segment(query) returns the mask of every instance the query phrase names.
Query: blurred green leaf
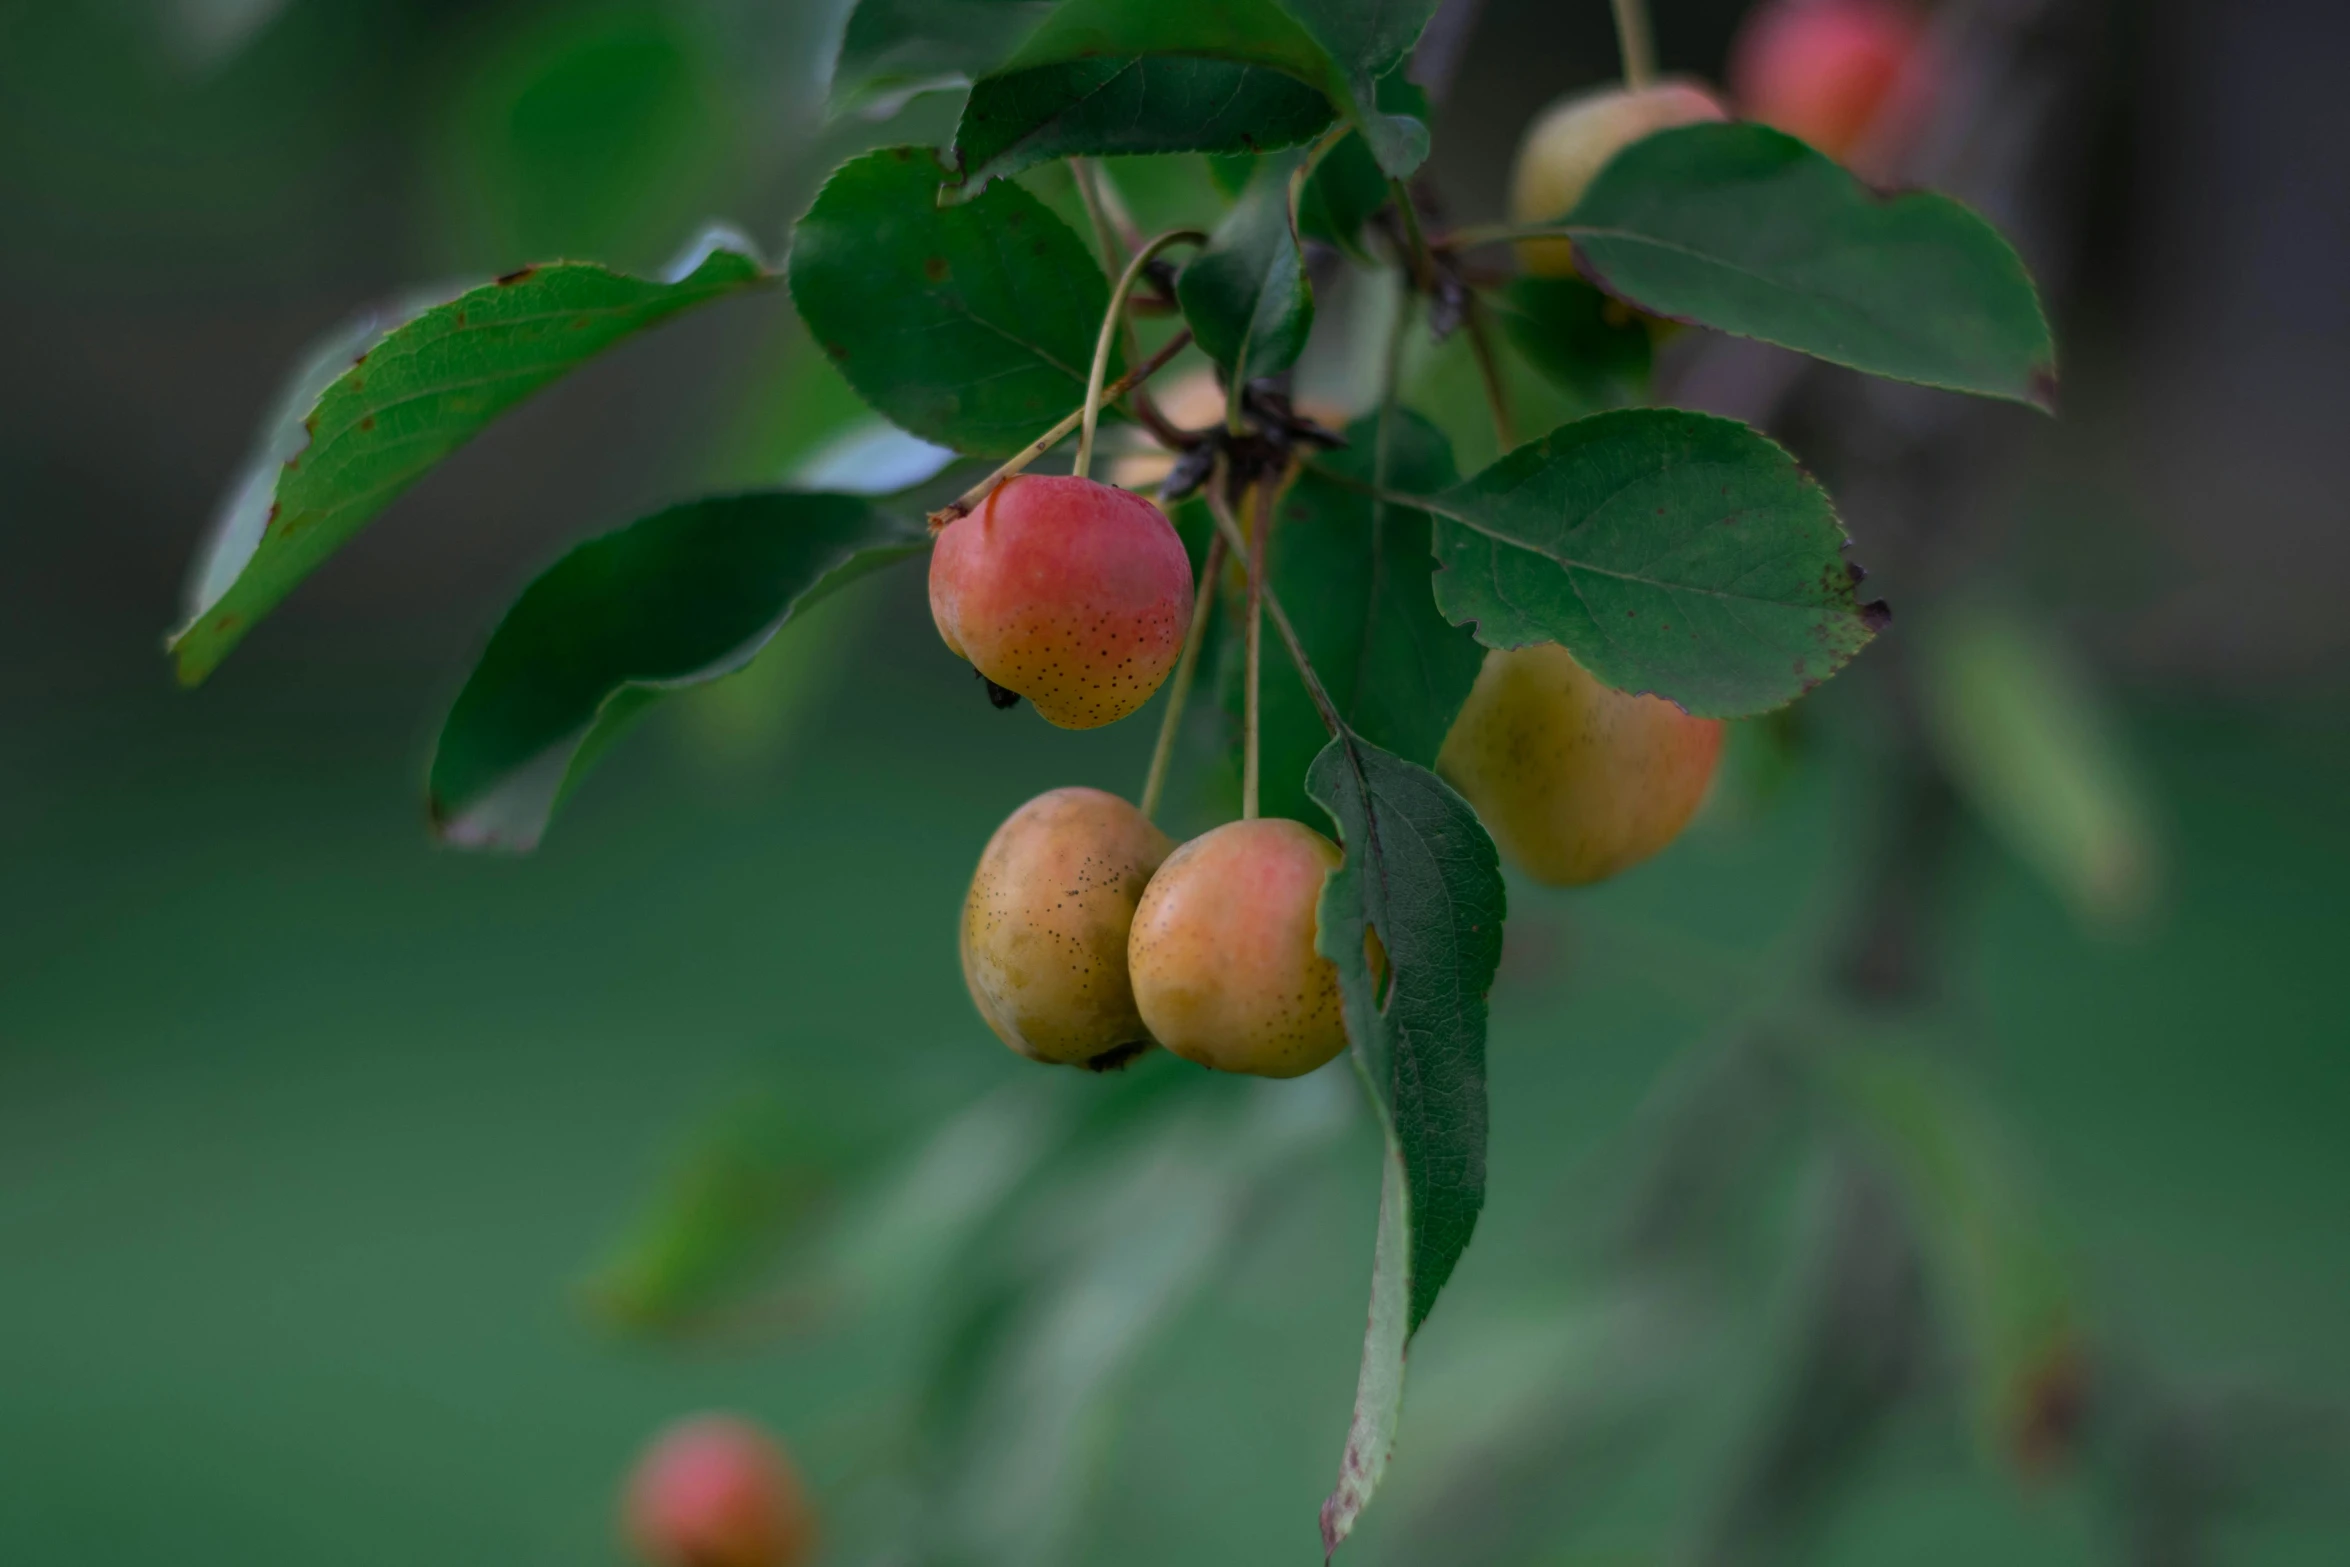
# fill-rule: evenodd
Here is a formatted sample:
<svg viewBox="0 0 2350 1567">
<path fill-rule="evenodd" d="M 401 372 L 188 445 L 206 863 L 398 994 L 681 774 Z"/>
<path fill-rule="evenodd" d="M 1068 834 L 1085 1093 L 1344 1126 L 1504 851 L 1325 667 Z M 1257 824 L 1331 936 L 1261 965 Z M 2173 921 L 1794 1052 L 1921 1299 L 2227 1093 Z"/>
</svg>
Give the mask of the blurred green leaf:
<svg viewBox="0 0 2350 1567">
<path fill-rule="evenodd" d="M 193 685 L 209 674 L 257 621 L 408 487 L 502 413 L 620 340 L 691 308 L 764 284 L 770 276 L 745 241 L 714 232 L 662 280 L 634 278 L 588 263 L 558 263 L 522 270 L 396 323 L 359 350 L 305 408 L 296 404 L 263 436 L 257 454 L 207 542 L 187 621 L 168 639 L 182 681 Z M 316 360 L 296 377 L 303 391 L 318 381 Z"/>
<path fill-rule="evenodd" d="M 1262 159 L 1232 212 L 1217 226 L 1206 247 L 1185 265 L 1177 279 L 1177 297 L 1200 346 L 1222 369 L 1229 384 L 1280 374 L 1297 360 L 1312 329 L 1314 303 L 1290 209 L 1289 186 L 1302 155 L 1293 152 Z"/>
<path fill-rule="evenodd" d="M 1334 1076 L 1287 1084 L 1209 1082 L 1188 1074 L 1152 1100 L 1150 1113 L 1054 1164 L 1054 1177 L 1002 1238 L 1006 1261 L 967 1305 L 941 1364 L 942 1384 L 921 1423 L 944 1489 L 916 1524 L 929 1545 L 915 1559 L 1043 1564 L 1065 1561 L 1081 1511 L 1112 1450 L 1126 1375 L 1152 1340 L 1224 1267 L 1245 1216 L 1284 1167 L 1326 1145 L 1349 1121 L 1353 1098 Z"/>
<path fill-rule="evenodd" d="M 712 210 L 725 210 L 742 140 L 741 112 L 721 66 L 725 48 L 693 8 L 626 3 L 492 11 L 472 48 L 449 52 L 453 76 L 429 98 L 436 117 L 433 182 L 456 255 L 589 257 L 616 264 L 659 259 L 656 248 Z"/>
<path fill-rule="evenodd" d="M 1842 557 L 1847 540 L 1824 491 L 1777 444 L 1738 422 L 1672 410 L 1637 409 L 1598 415 L 1560 427 L 1425 503 L 1436 517 L 1437 602 L 1490 648 L 1561 642 L 1595 676 L 1620 690 L 1658 693 L 1699 716 L 1740 717 L 1782 705 L 1833 675 L 1871 640 L 1887 613 L 1855 598 L 1856 573 Z"/>
<path fill-rule="evenodd" d="M 2161 880 L 2162 847 L 2144 784 L 2121 741 L 2118 724 L 2084 670 L 2052 636 L 2009 614 L 1981 607 L 1950 611 L 1925 625 L 1915 643 L 1930 735 L 1948 774 L 1985 823 L 2025 862 L 2045 877 L 2084 923 L 2096 928 L 2121 927 L 2146 914 Z"/>
<path fill-rule="evenodd" d="M 1405 1346 L 1425 1319 L 1467 1245 L 1483 1203 L 1488 1120 L 1485 1069 L 1486 1001 L 1500 957 L 1506 897 L 1495 848 L 1468 804 L 1432 773 L 1342 731 L 1313 765 L 1307 787 L 1337 826 L 1347 857 L 1326 881 L 1318 912 L 1317 950 L 1337 966 L 1353 1057 L 1379 1113 L 1387 1147 L 1370 1319 L 1356 1403 L 1337 1487 L 1322 1509 L 1326 1548 L 1344 1539 L 1378 1484 L 1400 1407 Z"/>
<path fill-rule="evenodd" d="M 2048 1427 L 2075 1414 L 2081 1328 L 2068 1271 L 2004 1131 L 1971 1086 L 1925 1050 L 1904 1044 L 1864 1042 L 1821 1049 L 1810 1060 L 1826 1101 L 1893 1173 L 1916 1223 L 1932 1280 L 1948 1306 L 1966 1355 L 1979 1431 L 1993 1450 L 2030 1466 L 2048 1442 L 2070 1440 L 2071 1430 Z"/>
<path fill-rule="evenodd" d="M 1607 165 L 1563 224 L 1585 273 L 1606 290 L 1652 313 L 1759 339 L 1879 376 L 2049 406 L 2054 396 L 2054 341 L 2029 275 L 2008 243 L 1977 214 L 1947 197 L 1919 191 L 1887 196 L 1864 187 L 1848 170 L 1791 137 L 1756 123 L 1695 125 L 1669 130 L 1635 143 Z"/>
<path fill-rule="evenodd" d="M 1646 325 L 1621 304 L 1581 279 L 1521 275 L 1487 300 L 1497 319 L 1524 356 L 1552 382 L 1594 411 L 1646 401 L 1652 364 L 1652 342 Z"/>
<path fill-rule="evenodd" d="M 1365 739 L 1411 762 L 1431 766 L 1485 656 L 1474 637 L 1439 614 L 1430 584 L 1434 563 L 1427 514 L 1388 503 L 1308 469 L 1288 491 L 1267 543 L 1267 566 L 1310 658 L 1342 717 Z M 1286 660 L 1270 656 L 1261 674 L 1262 807 L 1267 815 L 1311 819 L 1305 775 L 1329 738 L 1302 680 Z M 1398 489 L 1433 493 L 1456 480 L 1449 446 L 1432 425 L 1400 412 L 1391 439 L 1388 476 Z M 1361 418 L 1347 430 L 1350 446 L 1324 459 L 1328 470 L 1368 482 L 1377 464 L 1378 418 Z M 1226 669 L 1236 671 L 1240 615 L 1223 616 Z M 1244 682 L 1226 681 L 1226 703 L 1238 714 Z"/>
<path fill-rule="evenodd" d="M 1294 145 L 1316 137 L 1331 122 L 1332 108 L 1318 92 L 1281 72 L 1231 61 L 1173 56 L 1079 59 L 985 78 L 974 84 L 956 132 L 953 153 L 964 191 L 976 193 L 990 181 L 1063 156 L 1191 152 L 1251 152 Z"/>
<path fill-rule="evenodd" d="M 1083 401 L 1095 340 L 1108 300 L 1108 285 L 1087 244 L 1035 197 L 1011 182 L 999 181 L 970 201 L 943 209 L 938 202 L 940 172 L 927 149 L 886 148 L 849 162 L 835 172 L 797 228 L 789 263 L 793 299 L 816 341 L 871 407 L 915 435 L 970 454 L 1008 456 Z"/>
<path fill-rule="evenodd" d="M 744 667 L 798 610 L 856 577 L 927 547 L 927 531 L 858 497 L 778 491 L 704 500 L 675 507 L 577 547 L 533 582 L 503 619 L 443 726 L 430 773 L 430 813 L 439 836 L 462 847 L 534 848 L 553 813 L 605 745 L 662 693 L 720 678 Z"/>
<path fill-rule="evenodd" d="M 767 1092 L 731 1105 L 698 1135 L 585 1286 L 591 1304 L 626 1328 L 656 1332 L 695 1319 L 751 1281 L 778 1256 L 825 1188 L 833 1150 L 820 1124 L 791 1100 Z"/>
<path fill-rule="evenodd" d="M 884 110 L 887 98 L 926 88 L 977 80 L 994 71 L 1053 10 L 1057 0 L 859 0 L 845 27 L 833 74 L 831 100 L 835 112 L 862 105 Z"/>
</svg>

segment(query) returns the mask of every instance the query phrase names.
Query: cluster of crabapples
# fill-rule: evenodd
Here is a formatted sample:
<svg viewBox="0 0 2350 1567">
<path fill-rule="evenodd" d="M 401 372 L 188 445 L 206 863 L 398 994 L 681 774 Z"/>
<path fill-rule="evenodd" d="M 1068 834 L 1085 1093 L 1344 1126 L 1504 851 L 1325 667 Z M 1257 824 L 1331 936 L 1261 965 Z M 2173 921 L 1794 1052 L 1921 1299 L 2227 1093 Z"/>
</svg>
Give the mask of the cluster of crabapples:
<svg viewBox="0 0 2350 1567">
<path fill-rule="evenodd" d="M 1286 819 L 1235 820 L 1178 847 L 1127 800 L 1091 788 L 1058 788 L 1027 802 L 999 827 L 982 855 L 963 911 L 959 950 L 976 1007 L 1005 1044 L 1038 1061 L 1104 1068 L 1156 1044 L 1214 1070 L 1293 1077 L 1328 1063 L 1346 1044 L 1336 967 L 1317 950 L 1319 896 L 1342 851 L 1310 826 Z M 1066 728 L 1096 728 L 1139 709 L 1176 666 L 1195 610 L 1193 569 L 1171 522 L 1146 498 L 1086 478 L 1021 476 L 1007 481 L 939 535 L 929 580 L 933 615 L 947 644 L 995 685 L 1028 697 L 1047 720 Z M 1566 885 L 1600 880 L 1658 851 L 1680 831 L 1703 799 L 1720 749 L 1721 727 L 1652 697 L 1625 696 L 1598 683 L 1560 646 L 1492 653 L 1445 746 L 1440 766 L 1482 815 L 1502 847 L 1537 879 Z"/>
<path fill-rule="evenodd" d="M 1317 950 L 1319 898 L 1341 849 L 1299 821 L 1244 818 L 1178 846 L 1127 800 L 1091 788 L 1057 788 L 1019 807 L 987 843 L 964 905 L 961 962 L 976 1007 L 1004 1043 L 1036 1061 L 1107 1068 L 1157 1045 L 1212 1069 L 1274 1077 L 1300 1076 L 1332 1060 L 1346 1044 L 1336 966 Z M 928 588 L 942 638 L 999 690 L 1029 699 L 1044 718 L 1066 729 L 1098 728 L 1138 710 L 1177 666 L 1195 610 L 1193 569 L 1174 527 L 1149 499 L 1084 477 L 1016 476 L 939 534 Z M 1683 830 L 1706 796 L 1722 749 L 1723 727 L 1654 696 L 1619 693 L 1592 677 L 1561 645 L 1491 651 L 1439 754 L 1438 769 L 1475 808 L 1501 850 L 1529 876 L 1554 886 L 1599 882 L 1659 852 Z M 1847 159 L 1888 135 L 1884 124 L 1922 76 L 1920 26 L 1897 0 L 1780 0 L 1752 16 L 1733 57 L 1733 88 L 1747 112 Z M 1511 184 L 1515 219 L 1533 224 L 1564 216 L 1617 151 L 1663 128 L 1729 117 L 1722 102 L 1701 86 L 1674 81 L 1581 94 L 1558 103 L 1529 128 Z M 1571 243 L 1535 239 L 1520 246 L 1527 270 L 1559 276 L 1576 268 Z"/>
</svg>

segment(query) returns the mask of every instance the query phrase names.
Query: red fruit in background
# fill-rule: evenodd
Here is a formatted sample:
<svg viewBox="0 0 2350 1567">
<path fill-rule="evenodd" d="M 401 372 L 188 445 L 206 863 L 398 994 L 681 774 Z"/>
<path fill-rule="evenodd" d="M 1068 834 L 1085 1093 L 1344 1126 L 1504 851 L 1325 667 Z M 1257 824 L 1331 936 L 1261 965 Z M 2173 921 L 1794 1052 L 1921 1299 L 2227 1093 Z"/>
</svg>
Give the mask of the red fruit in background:
<svg viewBox="0 0 2350 1567">
<path fill-rule="evenodd" d="M 755 1424 L 735 1416 L 712 1414 L 684 1419 L 663 1430 L 645 1450 L 627 1484 L 623 1524 L 630 1545 L 654 1567 L 802 1567 L 814 1557 L 814 1520 L 798 1475 L 780 1445 Z"/>
<path fill-rule="evenodd" d="M 1927 79 L 1918 67 L 1924 27 L 1917 10 L 1896 0 L 1768 0 L 1749 13 L 1732 47 L 1729 83 L 1741 114 L 1792 134 L 1832 157 L 1849 161 L 1856 152 L 1896 151 L 1917 120 Z"/>
<path fill-rule="evenodd" d="M 934 620 L 947 645 L 997 685 L 1028 698 L 1045 719 L 1062 728 L 1087 729 L 1110 723 L 1140 707 L 1171 672 L 1180 654 L 1192 613 L 1194 580 L 1187 554 L 1168 519 L 1144 497 L 1087 478 L 1023 475 L 1002 484 L 972 513 L 953 522 L 937 537 L 928 584 Z"/>
</svg>

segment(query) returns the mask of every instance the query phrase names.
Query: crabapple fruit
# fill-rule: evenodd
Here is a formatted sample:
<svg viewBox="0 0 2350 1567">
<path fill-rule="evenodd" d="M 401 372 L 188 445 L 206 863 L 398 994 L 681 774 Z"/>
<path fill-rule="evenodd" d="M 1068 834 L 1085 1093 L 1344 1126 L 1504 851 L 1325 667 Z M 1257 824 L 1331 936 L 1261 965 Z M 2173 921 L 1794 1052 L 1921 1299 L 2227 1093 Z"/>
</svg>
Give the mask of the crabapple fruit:
<svg viewBox="0 0 2350 1567">
<path fill-rule="evenodd" d="M 1337 969 L 1316 951 L 1319 901 L 1326 875 L 1343 859 L 1337 846 L 1300 822 L 1268 818 L 1230 822 L 1180 846 L 1152 878 L 1134 917 L 1127 961 L 1141 1017 L 1157 1042 L 1186 1059 L 1217 1070 L 1279 1078 L 1300 1076 L 1332 1060 L 1346 1045 Z"/>
<path fill-rule="evenodd" d="M 1473 805 L 1501 848 L 1536 880 L 1553 885 L 1579 885 L 1603 880 L 1656 854 L 1681 832 L 1706 796 L 1724 739 L 1721 721 L 1693 717 L 1663 698 L 1619 692 L 1596 680 L 1557 643 L 1489 653 L 1470 695 L 1441 748 L 1437 768 Z"/>
<path fill-rule="evenodd" d="M 1668 81 L 1644 88 L 1609 87 L 1572 95 L 1553 104 L 1531 124 L 1522 142 L 1512 174 L 1510 208 L 1513 221 L 1522 224 L 1544 223 L 1567 216 L 1601 170 L 1623 148 L 1665 128 L 1726 119 L 1728 113 L 1712 95 L 1690 82 Z M 1533 275 L 1560 277 L 1576 274 L 1572 242 L 1562 239 L 1521 240 L 1517 246 L 1521 266 Z"/>
<path fill-rule="evenodd" d="M 681 1420 L 660 1433 L 641 1456 L 627 1484 L 622 1525 L 632 1547 L 653 1567 L 803 1567 L 815 1554 L 814 1518 L 797 1472 L 780 1445 L 760 1427 L 735 1415 L 705 1414 Z"/>
<path fill-rule="evenodd" d="M 1013 813 L 990 839 L 973 878 L 961 921 L 960 950 L 967 986 L 982 1017 L 1007 1045 L 1032 1059 L 1057 1064 L 1112 1066 L 1149 1045 L 1127 969 L 1129 930 L 1146 885 L 1175 846 L 1131 804 L 1099 790 L 1071 786 L 1040 795 Z"/>
<path fill-rule="evenodd" d="M 1742 113 L 1802 139 L 1832 158 L 1845 161 L 1884 135 L 1903 140 L 1903 122 L 1915 119 L 1914 106 L 1903 102 L 1924 85 L 1915 68 L 1924 38 L 1919 13 L 1897 0 L 1772 0 L 1751 13 L 1733 44 L 1729 76 L 1733 96 Z"/>
<path fill-rule="evenodd" d="M 938 536 L 930 567 L 929 592 L 934 621 L 946 645 L 994 684 L 1031 700 L 1040 715 L 1061 728 L 1088 729 L 1125 717 L 1146 702 L 1176 664 L 1190 623 L 1195 584 L 1181 539 L 1163 513 L 1140 495 L 1078 477 L 1021 475 L 996 487 L 975 511 L 949 524 Z"/>
</svg>

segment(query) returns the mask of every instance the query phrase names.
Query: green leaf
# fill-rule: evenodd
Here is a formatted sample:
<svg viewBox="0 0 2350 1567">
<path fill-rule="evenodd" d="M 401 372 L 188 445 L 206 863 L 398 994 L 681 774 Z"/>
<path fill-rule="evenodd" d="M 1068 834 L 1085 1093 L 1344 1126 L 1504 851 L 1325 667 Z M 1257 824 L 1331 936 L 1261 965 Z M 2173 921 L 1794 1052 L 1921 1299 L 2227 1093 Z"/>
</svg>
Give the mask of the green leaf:
<svg viewBox="0 0 2350 1567">
<path fill-rule="evenodd" d="M 1430 142 L 1422 108 L 1402 113 L 1383 99 L 1381 80 L 1403 64 L 1437 8 L 1438 0 L 1381 0 L 1367 5 L 1361 0 L 1281 0 L 1284 7 L 1329 52 L 1345 84 L 1345 97 L 1333 91 L 1331 97 L 1351 114 L 1384 174 L 1407 179 L 1427 157 Z"/>
<path fill-rule="evenodd" d="M 1088 245 L 1038 199 L 1013 183 L 999 181 L 970 201 L 943 209 L 937 201 L 940 172 L 927 149 L 883 148 L 847 163 L 833 174 L 796 230 L 788 268 L 793 298 L 810 332 L 863 398 L 887 419 L 926 439 L 973 455 L 1008 456 L 1083 401 L 1094 343 L 1108 300 L 1108 285 Z"/>
<path fill-rule="evenodd" d="M 1565 222 L 1585 274 L 1611 293 L 1655 314 L 1759 339 L 1876 375 L 2050 407 L 2055 383 L 2054 341 L 2031 280 L 2013 249 L 1983 218 L 1948 197 L 1922 192 L 1882 195 L 1800 141 L 1757 124 L 1700 124 L 1662 132 L 1629 147 L 1603 170 Z"/>
<path fill-rule="evenodd" d="M 1377 502 L 1362 490 L 1309 470 L 1290 488 L 1267 543 L 1267 566 L 1302 642 L 1340 715 L 1359 736 L 1411 762 L 1430 767 L 1476 677 L 1485 653 L 1471 634 L 1442 617 L 1432 591 L 1431 518 L 1418 510 Z M 1267 657 L 1261 676 L 1262 807 L 1267 815 L 1307 818 L 1306 773 L 1328 737 L 1302 679 L 1287 659 Z M 1456 479 L 1449 446 L 1432 425 L 1408 412 L 1400 413 L 1390 439 L 1389 480 L 1398 489 L 1432 493 Z M 1368 482 L 1376 465 L 1378 419 L 1371 415 L 1349 427 L 1350 447 L 1325 460 L 1328 470 Z M 1222 617 L 1228 641 L 1237 644 L 1239 615 Z M 1238 706 L 1243 682 L 1227 684 L 1227 701 Z"/>
<path fill-rule="evenodd" d="M 1405 1343 L 1424 1321 L 1471 1238 L 1484 1197 L 1488 1119 L 1484 1052 L 1489 992 L 1500 957 L 1506 895 L 1495 848 L 1469 805 L 1431 772 L 1342 731 L 1314 763 L 1307 788 L 1337 825 L 1347 858 L 1327 879 L 1319 907 L 1318 950 L 1338 967 L 1350 1046 L 1387 1136 L 1388 1154 L 1371 1316 L 1354 1417 L 1338 1486 L 1322 1511 L 1325 1546 L 1335 1550 L 1375 1488 L 1400 1403 Z M 1370 954 L 1373 935 L 1384 958 L 1384 974 L 1374 974 Z"/>
<path fill-rule="evenodd" d="M 830 103 L 833 113 L 921 90 L 978 80 L 997 68 L 1052 11 L 1057 0 L 861 0 L 846 24 L 833 74 Z"/>
<path fill-rule="evenodd" d="M 1321 160 L 1301 194 L 1298 213 L 1300 233 L 1334 245 L 1365 262 L 1376 264 L 1377 259 L 1363 244 L 1362 229 L 1391 198 L 1392 186 L 1358 130 L 1347 135 Z M 1382 111 L 1406 114 L 1425 122 L 1429 111 L 1425 92 L 1396 69 L 1379 80 L 1376 101 Z"/>
<path fill-rule="evenodd" d="M 167 640 L 183 684 L 205 679 L 260 618 L 413 483 L 507 410 L 618 341 L 692 307 L 761 285 L 771 276 L 745 243 L 714 230 L 664 281 L 632 277 L 589 263 L 559 263 L 524 269 L 416 314 L 401 310 L 376 338 L 364 329 L 334 346 L 351 357 L 320 384 L 332 361 L 315 359 L 295 380 L 295 397 L 263 436 L 251 467 L 222 514 L 194 585 L 189 618 Z"/>
<path fill-rule="evenodd" d="M 1183 0 L 1065 0 L 1010 58 L 1008 69 L 1025 69 L 1095 58 L 1179 54 L 1269 67 L 1312 86 L 1363 130 L 1381 167 L 1391 176 L 1406 177 L 1427 157 L 1428 131 L 1416 118 L 1383 113 L 1377 108 L 1376 81 L 1402 59 L 1433 10 L 1435 0 L 1413 0 L 1365 7 L 1348 0 Z"/>
<path fill-rule="evenodd" d="M 1652 342 L 1646 325 L 1624 306 L 1580 278 L 1520 275 L 1498 294 L 1486 296 L 1495 316 L 1523 356 L 1551 382 L 1583 404 L 1598 409 L 1638 404 L 1647 397 L 1652 365 Z"/>
<path fill-rule="evenodd" d="M 953 153 L 964 191 L 975 193 L 993 180 L 1060 157 L 1187 152 L 1250 153 L 1308 142 L 1329 126 L 1333 111 L 1319 92 L 1278 71 L 1224 60 L 1165 56 L 1076 60 L 985 78 L 974 85 L 957 128 Z"/>
<path fill-rule="evenodd" d="M 1824 491 L 1778 445 L 1738 422 L 1675 410 L 1635 409 L 1580 419 L 1516 450 L 1425 504 L 1437 516 L 1435 597 L 1443 611 L 1495 649 L 1558 641 L 1599 679 L 1621 690 L 1660 694 L 1699 716 L 1742 717 L 1784 705 L 1847 664 L 1889 618 L 1882 604 L 1861 605 L 1854 591 L 1860 573 L 1842 558 L 1847 540 Z"/>
<path fill-rule="evenodd" d="M 1916 648 L 1928 733 L 1958 790 L 1993 832 L 2052 885 L 2084 924 L 2100 929 L 2124 927 L 2145 914 L 2159 885 L 2163 855 L 2153 806 L 2112 715 L 2086 672 L 2056 639 L 2014 616 L 1984 607 L 1949 612 L 1923 627 Z"/>
<path fill-rule="evenodd" d="M 430 773 L 430 814 L 439 837 L 460 847 L 535 848 L 554 810 L 605 746 L 660 695 L 743 669 L 795 612 L 856 577 L 927 547 L 927 531 L 852 495 L 769 492 L 703 500 L 672 508 L 575 548 L 533 582 L 503 619 L 443 726 Z"/>
<path fill-rule="evenodd" d="M 1215 230 L 1207 246 L 1185 266 L 1177 280 L 1177 298 L 1202 350 L 1218 363 L 1232 384 L 1277 374 L 1294 363 L 1306 344 L 1313 321 L 1313 299 L 1289 205 L 1289 184 L 1303 154 L 1288 153 L 1261 160 L 1235 208 Z"/>
</svg>

